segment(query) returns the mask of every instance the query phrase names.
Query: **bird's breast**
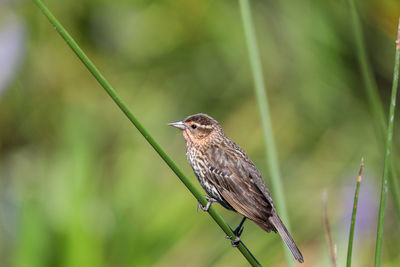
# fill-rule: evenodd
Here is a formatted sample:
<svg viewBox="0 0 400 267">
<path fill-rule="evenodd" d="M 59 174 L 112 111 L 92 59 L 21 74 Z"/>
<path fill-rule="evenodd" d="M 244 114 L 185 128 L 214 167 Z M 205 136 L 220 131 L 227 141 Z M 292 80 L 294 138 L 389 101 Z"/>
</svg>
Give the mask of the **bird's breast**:
<svg viewBox="0 0 400 267">
<path fill-rule="evenodd" d="M 201 152 L 201 150 L 196 149 L 192 149 L 189 147 L 187 147 L 187 158 L 200 184 L 206 192 L 210 196 L 218 200 L 222 199 L 217 189 L 211 181 L 209 167 L 208 169 L 207 163 L 206 154 Z"/>
</svg>

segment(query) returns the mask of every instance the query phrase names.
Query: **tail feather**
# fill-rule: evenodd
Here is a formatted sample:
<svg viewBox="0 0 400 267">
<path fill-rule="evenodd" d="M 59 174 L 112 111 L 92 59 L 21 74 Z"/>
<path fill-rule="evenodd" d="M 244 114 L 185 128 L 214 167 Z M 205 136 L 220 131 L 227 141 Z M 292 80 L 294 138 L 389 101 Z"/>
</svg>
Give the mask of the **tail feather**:
<svg viewBox="0 0 400 267">
<path fill-rule="evenodd" d="M 295 243 L 293 239 L 289 233 L 287 229 L 279 217 L 275 212 L 269 219 L 270 223 L 273 225 L 292 253 L 295 259 L 301 263 L 305 262 L 301 253 Z"/>
</svg>

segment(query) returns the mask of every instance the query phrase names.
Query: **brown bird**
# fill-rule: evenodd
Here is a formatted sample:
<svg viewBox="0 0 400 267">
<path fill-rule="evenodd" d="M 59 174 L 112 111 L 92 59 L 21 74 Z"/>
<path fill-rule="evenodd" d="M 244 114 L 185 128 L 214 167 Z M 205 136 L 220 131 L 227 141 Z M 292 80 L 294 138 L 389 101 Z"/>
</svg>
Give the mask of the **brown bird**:
<svg viewBox="0 0 400 267">
<path fill-rule="evenodd" d="M 186 152 L 187 158 L 199 182 L 209 196 L 205 196 L 208 202 L 204 208 L 199 202 L 199 207 L 206 211 L 208 210 L 212 202 L 217 202 L 227 209 L 235 211 L 244 216 L 241 222 L 234 232 L 237 238 L 231 245 L 237 245 L 240 240 L 240 236 L 243 230 L 242 225 L 247 217 L 268 233 L 271 231 L 278 232 L 292 253 L 295 259 L 301 263 L 304 262 L 302 255 L 288 231 L 278 215 L 269 191 L 262 178 L 260 173 L 248 156 L 239 146 L 226 136 L 222 128 L 217 121 L 205 114 L 196 114 L 190 116 L 183 120 L 168 124 L 182 130 L 186 143 Z"/>
</svg>

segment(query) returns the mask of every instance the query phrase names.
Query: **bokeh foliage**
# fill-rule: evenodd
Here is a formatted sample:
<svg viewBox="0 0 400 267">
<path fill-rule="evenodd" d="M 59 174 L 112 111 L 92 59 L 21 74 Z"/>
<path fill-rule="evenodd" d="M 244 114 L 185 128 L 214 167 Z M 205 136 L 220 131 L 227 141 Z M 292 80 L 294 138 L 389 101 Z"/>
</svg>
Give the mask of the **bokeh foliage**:
<svg viewBox="0 0 400 267">
<path fill-rule="evenodd" d="M 15 24 L 20 36 L 19 62 L 10 81 L 0 89 L 0 257 L 2 266 L 178 266 L 242 266 L 246 262 L 205 214 L 196 214 L 194 199 L 121 113 L 31 2 L 0 3 L 0 31 Z M 293 235 L 303 252 L 307 266 L 325 266 L 329 260 L 321 219 L 321 191 L 327 187 L 329 194 L 328 207 L 330 214 L 334 240 L 338 244 L 339 266 L 344 264 L 355 177 L 361 156 L 367 160 L 361 187 L 353 256 L 354 266 L 366 266 L 373 261 L 379 190 L 384 150 L 374 129 L 358 65 L 346 2 L 285 1 L 276 2 L 253 1 L 252 6 L 261 54 Z M 183 137 L 165 124 L 198 112 L 206 112 L 221 122 L 227 134 L 248 152 L 268 181 L 262 135 L 238 7 L 236 1 L 48 1 L 49 6 L 153 135 L 195 181 L 185 157 Z M 360 1 L 359 6 L 369 56 L 385 108 L 390 94 L 396 28 L 400 5 L 395 1 Z M 243 239 L 261 262 L 273 266 L 283 264 L 284 259 L 278 236 L 265 233 L 254 224 L 246 223 Z M 389 194 L 384 240 L 383 266 L 398 266 L 399 232 Z M 229 223 L 236 225 L 241 217 L 218 208 Z M 394 154 L 399 152 L 398 126 L 394 136 Z M 1 59 L 1 70 L 12 65 Z"/>
</svg>

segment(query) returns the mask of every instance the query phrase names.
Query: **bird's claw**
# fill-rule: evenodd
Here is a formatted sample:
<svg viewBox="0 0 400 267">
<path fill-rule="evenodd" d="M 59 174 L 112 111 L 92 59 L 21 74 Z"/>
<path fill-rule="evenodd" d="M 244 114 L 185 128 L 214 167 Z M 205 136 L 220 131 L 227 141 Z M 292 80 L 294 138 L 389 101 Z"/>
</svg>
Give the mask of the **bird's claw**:
<svg viewBox="0 0 400 267">
<path fill-rule="evenodd" d="M 204 211 L 208 211 L 211 205 L 211 202 L 209 202 L 205 205 L 207 206 L 203 206 L 199 201 L 197 208 L 197 212 L 199 212 L 199 209 L 202 209 Z"/>
<path fill-rule="evenodd" d="M 213 198 L 206 196 L 204 196 L 207 201 L 208 201 L 206 205 L 207 206 L 203 206 L 200 202 L 198 202 L 197 211 L 198 213 L 200 208 L 201 209 L 204 211 L 208 211 L 210 207 L 213 202 L 217 202 L 217 200 Z"/>
<path fill-rule="evenodd" d="M 235 240 L 231 240 L 232 247 L 238 247 L 238 246 L 241 241 L 240 237 L 238 235 L 237 237 L 236 235 Z M 232 237 L 233 236 L 226 235 L 225 238 L 227 239 L 231 239 Z"/>
</svg>

